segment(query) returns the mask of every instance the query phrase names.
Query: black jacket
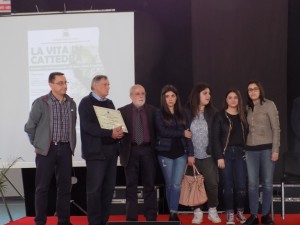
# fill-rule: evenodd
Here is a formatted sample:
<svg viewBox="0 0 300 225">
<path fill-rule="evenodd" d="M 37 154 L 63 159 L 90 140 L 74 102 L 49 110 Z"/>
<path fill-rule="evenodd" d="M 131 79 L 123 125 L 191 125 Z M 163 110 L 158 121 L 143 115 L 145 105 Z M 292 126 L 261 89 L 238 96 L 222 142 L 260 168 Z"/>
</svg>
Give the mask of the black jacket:
<svg viewBox="0 0 300 225">
<path fill-rule="evenodd" d="M 121 165 L 125 167 L 127 166 L 130 156 L 130 154 L 132 146 L 131 144 L 132 140 L 133 127 L 132 126 L 132 107 L 133 107 L 132 103 L 119 108 L 119 109 L 121 113 L 128 131 L 128 133 L 124 133 L 124 136 L 121 142 L 120 161 Z M 155 155 L 155 151 L 154 150 L 156 137 L 155 132 L 155 124 L 154 120 L 156 109 L 155 107 L 151 105 L 146 104 L 144 105 L 147 117 L 151 146 L 153 150 L 153 155 Z"/>
<path fill-rule="evenodd" d="M 225 158 L 224 157 L 224 152 L 225 152 L 228 145 L 229 140 L 231 131 L 232 129 L 232 123 L 228 115 L 225 110 L 221 110 L 215 114 L 213 121 L 212 142 L 213 146 L 212 147 L 212 155 L 216 160 Z M 243 135 L 243 142 L 245 146 L 248 131 L 247 126 L 241 122 L 241 124 L 243 132 L 242 137 Z"/>
</svg>

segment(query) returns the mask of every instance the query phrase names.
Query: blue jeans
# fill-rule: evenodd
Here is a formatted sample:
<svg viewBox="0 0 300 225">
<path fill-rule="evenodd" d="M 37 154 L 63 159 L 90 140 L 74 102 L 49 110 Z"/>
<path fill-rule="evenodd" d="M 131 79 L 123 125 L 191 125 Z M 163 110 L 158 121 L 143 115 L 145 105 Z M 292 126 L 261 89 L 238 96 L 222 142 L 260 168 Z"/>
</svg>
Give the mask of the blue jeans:
<svg viewBox="0 0 300 225">
<path fill-rule="evenodd" d="M 266 150 L 258 151 L 246 151 L 246 159 L 248 174 L 248 185 L 249 199 L 250 213 L 254 215 L 258 214 L 259 187 L 259 183 L 261 180 L 262 188 L 262 215 L 267 215 L 270 211 L 272 201 L 273 189 L 273 175 L 275 163 L 271 160 L 272 152 L 270 148 Z"/>
<path fill-rule="evenodd" d="M 234 210 L 234 199 L 236 199 L 236 209 L 244 209 L 245 199 L 246 194 L 247 172 L 246 163 L 243 158 L 244 154 L 244 149 L 241 147 L 235 146 L 231 146 L 226 149 L 224 158 L 225 162 L 225 169 L 220 169 L 220 173 L 223 187 L 223 197 L 226 211 L 233 212 Z M 234 196 L 234 192 L 237 194 Z"/>
<path fill-rule="evenodd" d="M 187 157 L 188 156 L 184 155 L 175 159 L 171 159 L 166 157 L 160 156 L 158 156 L 158 160 L 164 177 L 166 189 L 166 197 L 168 205 L 170 212 L 176 212 L 178 211 L 178 207 L 180 195 L 181 184 L 185 169 L 187 162 Z"/>
</svg>

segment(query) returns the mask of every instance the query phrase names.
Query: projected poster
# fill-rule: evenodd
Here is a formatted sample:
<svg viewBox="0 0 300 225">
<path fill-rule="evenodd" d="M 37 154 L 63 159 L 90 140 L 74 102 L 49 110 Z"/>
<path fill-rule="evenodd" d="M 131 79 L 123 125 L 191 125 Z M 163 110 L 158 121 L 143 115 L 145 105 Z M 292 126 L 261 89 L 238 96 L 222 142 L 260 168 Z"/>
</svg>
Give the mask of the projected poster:
<svg viewBox="0 0 300 225">
<path fill-rule="evenodd" d="M 68 82 L 68 94 L 74 98 L 77 103 L 78 103 L 80 99 L 90 91 L 90 82 L 95 74 L 106 74 L 99 53 L 99 43 L 100 39 L 99 28 L 95 27 L 89 27 L 87 28 L 76 28 L 66 29 L 46 30 L 28 31 L 28 41 L 29 88 L 30 104 L 37 98 L 45 94 L 45 90 L 48 90 L 48 85 L 45 81 L 51 72 L 57 71 L 65 73 Z"/>
</svg>

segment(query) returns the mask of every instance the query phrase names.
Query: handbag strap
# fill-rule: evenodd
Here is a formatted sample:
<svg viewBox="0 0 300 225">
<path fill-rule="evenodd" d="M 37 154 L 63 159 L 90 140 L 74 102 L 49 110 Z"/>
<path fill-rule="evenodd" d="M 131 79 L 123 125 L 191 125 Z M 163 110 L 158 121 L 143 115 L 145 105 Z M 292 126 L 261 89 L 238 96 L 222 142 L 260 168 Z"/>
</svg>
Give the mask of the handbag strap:
<svg viewBox="0 0 300 225">
<path fill-rule="evenodd" d="M 193 176 L 197 177 L 195 176 L 200 175 L 202 174 L 198 171 L 198 170 L 196 166 L 193 164 L 192 168 L 193 166 Z M 184 174 L 186 174 L 187 168 L 189 166 L 187 163 L 186 166 Z"/>
<path fill-rule="evenodd" d="M 194 176 L 199 175 L 201 175 L 196 166 L 193 164 L 193 168 Z"/>
</svg>

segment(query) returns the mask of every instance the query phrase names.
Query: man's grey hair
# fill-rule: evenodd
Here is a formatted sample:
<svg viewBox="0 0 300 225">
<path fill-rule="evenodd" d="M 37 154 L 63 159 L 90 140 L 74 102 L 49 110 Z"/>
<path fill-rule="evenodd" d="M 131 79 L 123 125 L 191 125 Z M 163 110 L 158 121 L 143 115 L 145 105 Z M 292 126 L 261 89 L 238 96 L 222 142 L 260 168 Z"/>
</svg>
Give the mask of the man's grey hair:
<svg viewBox="0 0 300 225">
<path fill-rule="evenodd" d="M 142 85 L 138 84 L 133 85 L 130 89 L 130 95 L 132 95 L 135 89 L 139 87 L 143 88 L 145 91 L 145 89 Z"/>
<path fill-rule="evenodd" d="M 97 75 L 92 79 L 91 86 L 91 90 L 95 90 L 93 89 L 93 85 L 97 83 L 101 80 L 103 79 L 107 80 L 109 78 L 105 75 Z"/>
</svg>

